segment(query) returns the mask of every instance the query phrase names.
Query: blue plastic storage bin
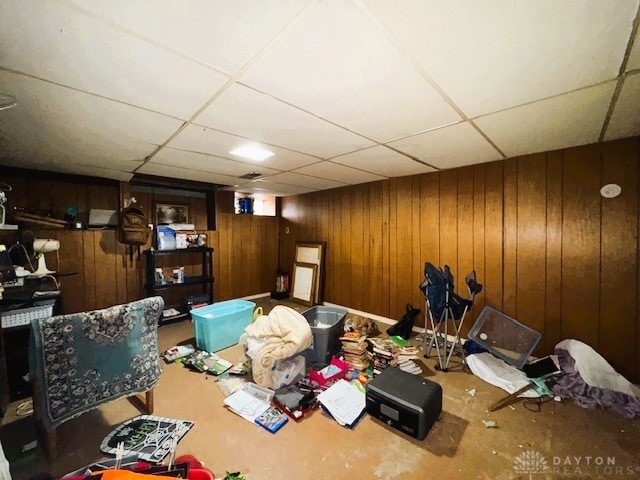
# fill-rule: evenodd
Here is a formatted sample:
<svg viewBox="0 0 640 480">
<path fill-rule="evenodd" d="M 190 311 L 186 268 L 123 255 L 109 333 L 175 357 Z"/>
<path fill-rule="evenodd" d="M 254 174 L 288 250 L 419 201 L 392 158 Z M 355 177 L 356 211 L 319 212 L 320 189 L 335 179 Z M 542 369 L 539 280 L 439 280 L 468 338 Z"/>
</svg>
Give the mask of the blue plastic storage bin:
<svg viewBox="0 0 640 480">
<path fill-rule="evenodd" d="M 195 309 L 190 312 L 194 322 L 196 342 L 199 349 L 212 353 L 237 344 L 240 336 L 252 320 L 255 303 L 244 300 L 230 300 L 212 304 L 201 308 Z"/>
</svg>

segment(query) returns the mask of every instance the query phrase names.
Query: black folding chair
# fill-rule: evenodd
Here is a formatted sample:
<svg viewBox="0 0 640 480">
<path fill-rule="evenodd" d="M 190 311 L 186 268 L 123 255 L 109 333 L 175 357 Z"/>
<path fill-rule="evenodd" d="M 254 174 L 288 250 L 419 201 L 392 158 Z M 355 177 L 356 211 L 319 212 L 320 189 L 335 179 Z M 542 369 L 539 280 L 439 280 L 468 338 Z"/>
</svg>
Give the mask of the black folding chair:
<svg viewBox="0 0 640 480">
<path fill-rule="evenodd" d="M 457 349 L 462 357 L 463 363 L 466 367 L 466 360 L 460 337 L 460 333 L 466 314 L 472 305 L 476 294 L 481 293 L 482 285 L 477 282 L 475 271 L 471 271 L 465 278 L 465 282 L 468 288 L 470 295 L 467 300 L 454 293 L 454 278 L 447 264 L 443 270 L 427 262 L 424 268 L 425 279 L 419 287 L 426 297 L 426 309 L 429 313 L 429 318 L 431 333 L 425 332 L 424 356 L 429 357 L 434 346 L 435 346 L 438 359 L 436 369 L 447 372 L 453 353 Z M 453 340 L 449 339 L 449 325 L 451 321 Z"/>
</svg>

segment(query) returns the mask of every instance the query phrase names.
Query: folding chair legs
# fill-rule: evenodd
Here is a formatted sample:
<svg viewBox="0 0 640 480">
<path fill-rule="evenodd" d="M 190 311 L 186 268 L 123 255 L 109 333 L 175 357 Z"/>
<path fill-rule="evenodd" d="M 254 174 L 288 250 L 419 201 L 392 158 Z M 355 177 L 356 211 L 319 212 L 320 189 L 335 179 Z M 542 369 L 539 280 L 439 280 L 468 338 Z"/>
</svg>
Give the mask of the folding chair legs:
<svg viewBox="0 0 640 480">
<path fill-rule="evenodd" d="M 462 345 L 460 335 L 461 328 L 467 311 L 466 308 L 460 319 L 456 321 L 450 308 L 446 308 L 438 321 L 435 321 L 427 305 L 427 310 L 429 314 L 431 329 L 432 332 L 430 336 L 425 335 L 424 356 L 429 357 L 434 346 L 435 346 L 438 359 L 438 363 L 435 368 L 447 373 L 451 359 L 456 348 L 460 351 L 464 367 L 466 367 L 466 359 Z M 453 325 L 452 335 L 454 336 L 453 342 L 448 340 L 448 325 L 450 320 Z"/>
</svg>

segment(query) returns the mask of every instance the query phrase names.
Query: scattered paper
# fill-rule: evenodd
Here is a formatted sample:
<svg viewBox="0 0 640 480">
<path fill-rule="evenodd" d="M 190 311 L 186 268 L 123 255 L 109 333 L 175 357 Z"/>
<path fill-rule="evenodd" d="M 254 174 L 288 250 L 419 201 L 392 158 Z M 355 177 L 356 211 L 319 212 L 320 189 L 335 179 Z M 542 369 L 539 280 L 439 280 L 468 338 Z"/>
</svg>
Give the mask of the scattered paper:
<svg viewBox="0 0 640 480">
<path fill-rule="evenodd" d="M 247 382 L 244 388 L 235 392 L 224 399 L 224 403 L 230 410 L 254 424 L 257 418 L 270 408 L 270 402 L 274 392 L 272 391 Z"/>
<path fill-rule="evenodd" d="M 341 379 L 325 391 L 318 395 L 318 399 L 336 421 L 341 425 L 353 425 L 365 409 L 366 404 L 365 395 L 355 387 L 345 380 Z"/>
</svg>

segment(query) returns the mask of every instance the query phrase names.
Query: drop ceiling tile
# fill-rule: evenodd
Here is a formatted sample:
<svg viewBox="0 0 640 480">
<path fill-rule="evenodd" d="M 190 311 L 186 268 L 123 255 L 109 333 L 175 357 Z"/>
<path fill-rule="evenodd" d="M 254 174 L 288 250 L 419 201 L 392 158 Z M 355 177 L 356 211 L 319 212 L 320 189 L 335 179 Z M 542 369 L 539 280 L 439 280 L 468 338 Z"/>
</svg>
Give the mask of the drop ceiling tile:
<svg viewBox="0 0 640 480">
<path fill-rule="evenodd" d="M 471 164 L 493 161 L 502 157 L 469 123 L 465 122 L 389 143 L 392 147 L 409 154 L 437 168 L 444 169 L 453 168 Z"/>
<path fill-rule="evenodd" d="M 436 171 L 433 168 L 415 161 L 410 158 L 384 146 L 377 146 L 372 148 L 362 150 L 337 157 L 331 159 L 331 161 L 340 164 L 387 177 L 398 177 Z"/>
<path fill-rule="evenodd" d="M 224 131 L 324 158 L 330 157 L 374 145 L 371 141 L 273 98 L 236 83 L 210 106 L 196 119 L 196 123 Z"/>
<path fill-rule="evenodd" d="M 139 169 L 137 173 L 140 173 L 165 177 L 196 181 L 222 185 L 234 185 L 238 183 L 238 178 L 231 176 L 207 172 L 169 165 L 148 162 Z"/>
<path fill-rule="evenodd" d="M 249 173 L 255 172 L 267 175 L 278 173 L 278 170 L 267 168 L 261 165 L 235 161 L 215 156 L 197 153 L 170 148 L 164 148 L 150 160 L 152 163 L 156 163 L 206 172 L 221 174 L 234 177 L 236 178 Z M 241 180 L 236 179 L 236 183 Z"/>
<path fill-rule="evenodd" d="M 255 193 L 270 194 L 280 196 L 298 195 L 318 190 L 313 188 L 294 185 L 283 184 L 260 179 L 249 183 L 239 185 L 234 190 L 245 193 Z"/>
<path fill-rule="evenodd" d="M 636 34 L 634 42 L 626 68 L 627 72 L 640 69 L 640 28 Z"/>
<path fill-rule="evenodd" d="M 47 159 L 37 158 L 21 159 L 18 161 L 0 157 L 0 165 L 4 166 L 24 168 L 30 169 L 73 174 L 113 179 L 121 181 L 127 181 L 131 179 L 133 175 L 129 170 L 125 171 L 106 167 L 102 165 L 94 165 L 78 164 L 66 162 L 52 162 Z"/>
<path fill-rule="evenodd" d="M 607 129 L 605 135 L 605 140 L 609 140 L 628 137 L 636 135 L 640 135 L 640 110 L 638 107 L 640 104 L 640 73 L 625 77 L 623 86 L 617 101 Z"/>
<path fill-rule="evenodd" d="M 623 58 L 637 8 L 637 1 L 606 0 L 595 2 L 584 0 L 512 2 L 498 0 L 445 2 L 363 0 L 386 27 L 406 48 L 468 116 L 472 117 L 547 97 L 615 78 Z"/>
<path fill-rule="evenodd" d="M 182 2 L 171 0 L 112 0 L 108 2 L 101 0 L 71 0 L 76 4 L 109 21 L 131 30 L 158 43 L 171 48 L 185 55 L 230 73 L 235 73 L 303 9 L 309 0 L 280 0 L 276 2 L 266 2 L 262 0 L 193 0 Z"/>
<path fill-rule="evenodd" d="M 325 178 L 319 178 L 292 172 L 287 172 L 268 177 L 267 181 L 290 185 L 300 186 L 320 190 L 335 188 L 349 185 L 347 183 L 324 179 Z"/>
<path fill-rule="evenodd" d="M 104 168 L 99 166 L 93 166 L 74 164 L 69 164 L 57 169 L 61 172 L 65 173 L 90 176 L 113 179 L 120 181 L 128 181 L 133 177 L 133 173 L 126 171 L 121 171 L 108 168 Z"/>
<path fill-rule="evenodd" d="M 477 119 L 476 123 L 509 157 L 597 142 L 615 87 L 616 81 L 604 84 L 488 115 Z"/>
<path fill-rule="evenodd" d="M 282 170 L 288 170 L 319 161 L 315 157 L 273 146 L 266 145 L 237 136 L 224 133 L 197 125 L 189 125 L 168 144 L 171 147 L 223 157 L 236 159 L 246 163 Z M 267 149 L 275 154 L 261 162 L 254 162 L 231 155 L 230 151 L 245 145 L 254 145 Z"/>
<path fill-rule="evenodd" d="M 343 183 L 352 184 L 356 184 L 376 181 L 386 179 L 384 177 L 328 161 L 324 161 L 315 164 L 306 166 L 295 170 L 295 173 L 312 176 L 324 179 L 328 179 Z"/>
<path fill-rule="evenodd" d="M 458 116 L 426 82 L 409 61 L 390 44 L 381 29 L 374 25 L 351 1 L 326 1 L 321 3 L 241 77 L 242 82 L 377 141 L 387 141 L 459 120 Z"/>
<path fill-rule="evenodd" d="M 66 163 L 96 165 L 108 168 L 112 165 L 117 165 L 117 169 L 131 161 L 141 161 L 182 124 L 176 119 L 31 78 L 0 71 L 0 83 L 3 91 L 11 92 L 17 99 L 18 105 L 0 113 L 0 146 L 5 156 L 12 156 L 19 161 L 35 160 L 60 167 Z"/>
<path fill-rule="evenodd" d="M 0 60 L 2 66 L 103 96 L 184 119 L 188 118 L 228 80 L 226 76 L 114 28 L 104 22 L 79 12 L 71 6 L 56 2 L 37 0 L 25 0 L 18 2 L 1 2 L 0 7 L 0 45 L 10 45 L 12 48 L 3 48 Z"/>
</svg>

